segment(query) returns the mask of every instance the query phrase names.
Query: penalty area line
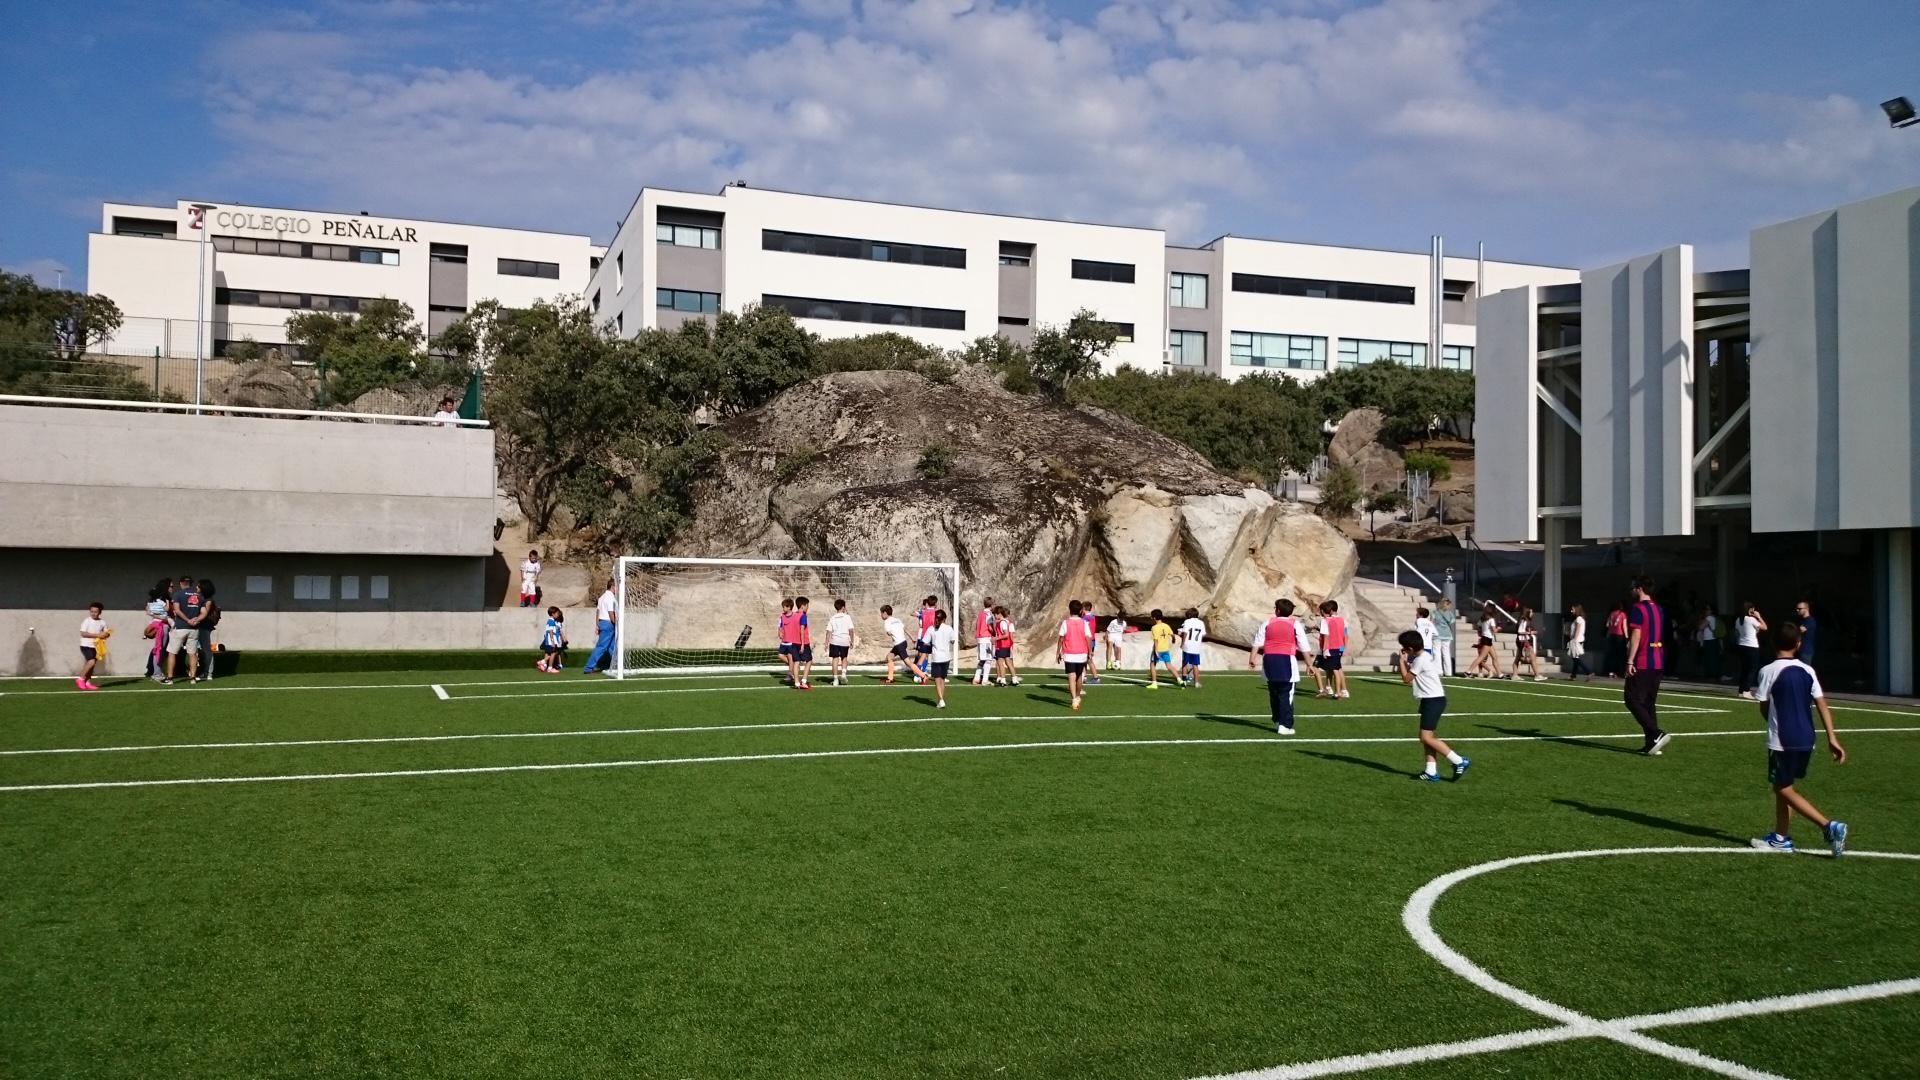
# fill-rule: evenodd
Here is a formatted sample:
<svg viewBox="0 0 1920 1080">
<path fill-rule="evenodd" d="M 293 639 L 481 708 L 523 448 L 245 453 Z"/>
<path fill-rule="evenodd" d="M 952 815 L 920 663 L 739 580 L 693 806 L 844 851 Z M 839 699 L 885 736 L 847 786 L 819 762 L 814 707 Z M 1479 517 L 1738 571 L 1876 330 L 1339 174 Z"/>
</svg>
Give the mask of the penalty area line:
<svg viewBox="0 0 1920 1080">
<path fill-rule="evenodd" d="M 449 700 L 450 696 L 444 687 L 440 684 L 435 683 L 431 687 L 433 692 L 439 700 L 444 701 Z"/>
</svg>

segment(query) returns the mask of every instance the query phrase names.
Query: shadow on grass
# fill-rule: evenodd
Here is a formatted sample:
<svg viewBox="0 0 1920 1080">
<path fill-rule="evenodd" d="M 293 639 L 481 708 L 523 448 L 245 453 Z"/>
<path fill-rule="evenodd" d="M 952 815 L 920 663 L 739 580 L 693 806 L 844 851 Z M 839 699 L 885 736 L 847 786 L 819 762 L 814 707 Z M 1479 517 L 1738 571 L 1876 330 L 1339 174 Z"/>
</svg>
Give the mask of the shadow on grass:
<svg viewBox="0 0 1920 1080">
<path fill-rule="evenodd" d="M 1204 712 L 1196 714 L 1196 718 L 1205 721 L 1222 724 L 1246 727 L 1270 733 L 1274 730 L 1272 722 L 1249 718 Z"/>
<path fill-rule="evenodd" d="M 1042 693 L 1029 692 L 1025 695 L 1029 700 L 1048 705 L 1064 708 L 1070 707 L 1070 700 L 1064 696 L 1058 696 Z"/>
<path fill-rule="evenodd" d="M 922 694 L 914 694 L 906 697 L 905 700 L 930 707 L 937 707 L 938 703 L 936 697 Z"/>
<path fill-rule="evenodd" d="M 1404 770 L 1374 760 L 1361 758 L 1343 754 L 1316 751 L 1300 750 L 1301 754 L 1312 757 L 1335 762 L 1349 764 L 1396 776 L 1406 776 L 1410 774 Z"/>
<path fill-rule="evenodd" d="M 1527 737 L 1563 744 L 1583 749 L 1611 752 L 1640 756 L 1640 750 L 1633 747 L 1563 735 L 1549 734 L 1539 727 L 1527 728 L 1504 727 L 1490 724 L 1481 724 L 1477 726 L 1507 735 Z"/>
<path fill-rule="evenodd" d="M 1644 827 L 1666 830 L 1697 838 L 1716 840 L 1737 844 L 1746 844 L 1746 838 L 1732 836 L 1720 830 L 1622 808 L 1599 806 L 1569 799 L 1555 798 L 1551 802 L 1592 816 L 1612 819 Z"/>
</svg>

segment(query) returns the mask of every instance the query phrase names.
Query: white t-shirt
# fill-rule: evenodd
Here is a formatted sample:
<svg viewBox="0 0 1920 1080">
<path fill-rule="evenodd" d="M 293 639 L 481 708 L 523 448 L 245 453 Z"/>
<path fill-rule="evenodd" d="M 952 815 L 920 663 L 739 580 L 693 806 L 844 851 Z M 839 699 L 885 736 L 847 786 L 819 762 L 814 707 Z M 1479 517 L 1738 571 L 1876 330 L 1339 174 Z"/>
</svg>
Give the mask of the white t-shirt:
<svg viewBox="0 0 1920 1080">
<path fill-rule="evenodd" d="M 1696 636 L 1697 642 L 1702 643 L 1713 641 L 1717 639 L 1717 618 L 1710 613 L 1705 616 Z"/>
<path fill-rule="evenodd" d="M 520 567 L 521 577 L 521 592 L 525 595 L 533 595 L 536 590 L 536 582 L 542 568 L 540 561 L 530 559 L 523 562 Z"/>
<path fill-rule="evenodd" d="M 1183 646 L 1183 653 L 1199 655 L 1206 636 L 1205 623 L 1197 617 L 1184 620 L 1180 628 L 1180 636 Z"/>
<path fill-rule="evenodd" d="M 892 644 L 903 644 L 907 639 L 903 621 L 898 616 L 889 616 L 883 620 L 883 627 Z"/>
<path fill-rule="evenodd" d="M 1306 644 L 1308 640 L 1306 624 L 1303 618 L 1296 616 L 1291 619 L 1294 625 L 1296 639 L 1301 645 L 1302 651 L 1313 652 Z M 1297 684 L 1301 681 L 1303 665 L 1296 658 L 1292 666 L 1291 677 L 1290 681 Z"/>
<path fill-rule="evenodd" d="M 1073 663 L 1085 663 L 1089 657 L 1088 652 L 1070 652 L 1062 651 L 1061 656 L 1062 662 Z M 1081 622 L 1084 626 L 1084 620 L 1077 617 L 1070 617 L 1061 623 L 1058 634 L 1064 643 L 1070 627 L 1074 622 Z"/>
<path fill-rule="evenodd" d="M 836 611 L 829 619 L 827 629 L 829 646 L 850 646 L 854 625 L 852 616 L 843 611 Z"/>
<path fill-rule="evenodd" d="M 1106 631 L 1109 637 L 1117 642 L 1124 640 L 1127 624 L 1123 619 L 1116 617 L 1107 624 Z"/>
<path fill-rule="evenodd" d="M 1584 655 L 1584 641 L 1586 634 L 1586 621 L 1584 616 L 1576 616 L 1573 621 L 1568 642 L 1568 654 L 1573 657 L 1579 657 Z"/>
<path fill-rule="evenodd" d="M 1742 615 L 1737 624 L 1736 631 L 1737 635 L 1736 644 L 1740 647 L 1758 647 L 1758 621 L 1753 615 Z"/>
<path fill-rule="evenodd" d="M 88 617 L 82 621 L 80 629 L 81 639 L 81 648 L 97 648 L 99 636 L 107 629 L 104 620 Z"/>
<path fill-rule="evenodd" d="M 1441 670 L 1437 658 L 1427 653 L 1423 652 L 1412 657 L 1407 663 L 1413 677 L 1411 688 L 1414 698 L 1419 699 L 1439 698 L 1446 696 L 1441 679 Z"/>
<path fill-rule="evenodd" d="M 596 604 L 596 620 L 602 622 L 610 622 L 615 621 L 614 616 L 618 602 L 617 598 L 613 590 L 609 589 L 600 596 Z"/>
<path fill-rule="evenodd" d="M 1432 618 L 1416 618 L 1413 625 L 1413 629 L 1420 634 L 1423 644 L 1423 648 L 1429 651 L 1433 649 L 1437 630 Z"/>
<path fill-rule="evenodd" d="M 928 632 L 931 648 L 930 662 L 935 663 L 953 663 L 958 641 L 958 633 L 955 627 L 950 624 L 935 626 Z"/>
<path fill-rule="evenodd" d="M 1521 644 L 1531 645 L 1534 632 L 1533 620 L 1524 618 L 1517 624 L 1516 635 Z"/>
<path fill-rule="evenodd" d="M 1480 636 L 1487 639 L 1491 640 L 1496 638 L 1498 629 L 1495 619 L 1491 617 L 1486 617 L 1482 622 L 1480 628 Z"/>
</svg>

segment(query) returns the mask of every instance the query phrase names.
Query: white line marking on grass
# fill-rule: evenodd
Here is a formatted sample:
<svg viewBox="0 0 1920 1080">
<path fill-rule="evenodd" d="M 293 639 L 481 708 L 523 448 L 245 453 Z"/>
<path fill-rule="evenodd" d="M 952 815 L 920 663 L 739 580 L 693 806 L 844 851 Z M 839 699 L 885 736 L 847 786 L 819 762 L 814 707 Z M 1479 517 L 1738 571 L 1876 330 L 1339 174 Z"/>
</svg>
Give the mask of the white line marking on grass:
<svg viewBox="0 0 1920 1080">
<path fill-rule="evenodd" d="M 1602 849 L 1535 854 L 1487 862 L 1442 875 L 1415 892 L 1403 909 L 1402 922 L 1420 948 L 1453 972 L 1486 992 L 1556 1022 L 1559 1026 L 1529 1029 L 1495 1036 L 1352 1055 L 1215 1076 L 1206 1080 L 1301 1080 L 1490 1053 L 1586 1038 L 1601 1038 L 1722 1075 L 1749 1080 L 1782 1080 L 1775 1075 L 1642 1035 L 1643 1029 L 1712 1023 L 1730 1019 L 1787 1012 L 1920 993 L 1920 979 L 1900 979 L 1820 991 L 1694 1007 L 1609 1020 L 1595 1018 L 1542 999 L 1498 979 L 1448 945 L 1431 926 L 1432 909 L 1443 894 L 1465 880 L 1512 867 L 1565 860 L 1622 855 L 1685 854 L 1767 855 L 1772 853 L 1737 847 L 1653 847 Z M 1920 861 L 1920 853 L 1855 851 L 1847 857 Z"/>
<path fill-rule="evenodd" d="M 1041 749 L 1256 745 L 1283 748 L 1293 745 L 1325 745 L 1387 743 L 1404 745 L 1411 741 L 1402 736 L 1329 737 L 1266 737 L 1256 738 L 1079 740 L 861 749 L 580 762 L 323 773 L 33 784 L 0 786 L 0 793 L 388 778 L 608 769 L 659 766 L 867 757 Z M 1543 735 L 1468 736 L 1449 740 L 1462 743 L 1503 742 L 1550 742 L 1568 739 L 1641 739 L 1640 733 L 1620 735 L 1551 736 Z M 1739 736 L 1754 737 L 1764 733 L 1757 731 L 1674 732 L 1676 737 Z M 1851 734 L 1876 731 L 1920 733 L 1920 727 L 1852 730 Z"/>
<path fill-rule="evenodd" d="M 490 732 L 403 736 L 374 736 L 281 740 L 249 740 L 214 742 L 10 749 L 0 750 L 0 757 L 139 752 L 172 750 L 257 749 L 375 744 L 667 734 L 950 723 L 1024 721 L 1168 720 L 1190 722 L 1204 719 L 1203 715 L 1174 713 L 1094 714 L 1051 713 L 1045 714 L 972 716 L 944 714 L 893 719 L 781 722 L 519 732 Z M 1381 719 L 1408 718 L 1407 712 L 1348 714 L 1300 713 L 1296 719 Z M 1527 716 L 1613 716 L 1614 710 L 1539 712 Z M 1509 718 L 1512 714 L 1498 713 L 1449 714 L 1449 718 Z M 1229 719 L 1267 719 L 1267 714 L 1208 714 Z M 1569 736 L 1565 738 L 1641 738 L 1637 735 Z M 1501 736 L 1505 739 L 1550 739 L 1556 736 Z M 1406 742 L 1396 735 L 1380 741 Z"/>
<path fill-rule="evenodd" d="M 1565 692 L 1519 689 L 1512 687 L 1501 687 L 1480 685 L 1484 682 L 1505 681 L 1456 678 L 1444 682 L 1450 693 L 1453 688 L 1469 689 L 1481 692 L 1534 697 L 1561 701 L 1576 700 L 1609 700 L 1575 692 L 1570 694 Z M 1687 710 L 1699 712 L 1728 712 L 1730 709 L 1712 709 L 1700 706 L 1664 706 L 1669 710 Z M 1362 677 L 1355 681 L 1361 681 L 1399 685 L 1399 680 L 1374 677 Z M 1706 695 L 1690 695 L 1716 700 L 1722 700 Z M 1619 711 L 1625 712 L 1623 703 Z M 1610 699 L 1619 701 L 1615 695 Z"/>
<path fill-rule="evenodd" d="M 431 688 L 438 699 L 444 701 L 449 700 L 449 694 L 441 684 L 433 684 Z"/>
</svg>

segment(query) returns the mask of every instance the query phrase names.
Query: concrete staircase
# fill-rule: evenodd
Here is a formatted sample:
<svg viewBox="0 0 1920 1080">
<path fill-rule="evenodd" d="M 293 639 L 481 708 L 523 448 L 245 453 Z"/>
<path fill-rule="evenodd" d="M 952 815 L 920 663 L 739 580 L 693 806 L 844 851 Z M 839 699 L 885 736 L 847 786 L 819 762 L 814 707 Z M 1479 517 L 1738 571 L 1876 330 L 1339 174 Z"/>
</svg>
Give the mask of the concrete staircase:
<svg viewBox="0 0 1920 1080">
<path fill-rule="evenodd" d="M 1410 587 L 1399 586 L 1375 579 L 1355 577 L 1354 585 L 1357 601 L 1366 613 L 1363 617 L 1368 625 L 1363 649 L 1347 658 L 1346 665 L 1350 670 L 1383 671 L 1392 670 L 1391 656 L 1399 651 L 1396 638 L 1400 631 L 1412 628 L 1418 607 L 1426 607 L 1430 612 L 1437 609 L 1437 599 Z M 1470 604 L 1456 619 L 1454 653 L 1456 668 L 1462 670 L 1472 662 L 1478 637 L 1479 611 Z M 1503 621 L 1499 655 L 1504 670 L 1510 668 L 1513 660 L 1512 627 Z M 1549 642 L 1541 641 L 1540 657 L 1543 669 L 1557 670 L 1559 649 Z"/>
</svg>

